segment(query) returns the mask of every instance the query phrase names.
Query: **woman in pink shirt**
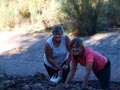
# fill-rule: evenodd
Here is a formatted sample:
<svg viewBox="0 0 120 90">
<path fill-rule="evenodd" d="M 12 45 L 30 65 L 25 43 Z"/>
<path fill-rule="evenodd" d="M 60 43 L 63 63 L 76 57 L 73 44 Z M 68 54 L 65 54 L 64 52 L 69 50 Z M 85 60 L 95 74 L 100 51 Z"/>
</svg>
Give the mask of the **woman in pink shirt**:
<svg viewBox="0 0 120 90">
<path fill-rule="evenodd" d="M 90 48 L 84 46 L 81 39 L 77 38 L 74 38 L 71 42 L 71 48 L 73 56 L 72 59 L 71 69 L 65 82 L 66 84 L 70 82 L 70 81 L 73 77 L 75 73 L 77 66 L 78 62 L 79 63 L 83 66 L 85 66 L 86 69 L 85 74 L 82 85 L 83 89 L 86 89 L 88 85 L 89 76 L 91 71 L 93 70 L 94 73 L 98 79 L 100 83 L 101 88 L 106 90 L 110 90 L 109 87 L 110 75 L 111 67 L 110 62 L 106 57 L 102 55 L 98 52 L 93 50 Z"/>
</svg>

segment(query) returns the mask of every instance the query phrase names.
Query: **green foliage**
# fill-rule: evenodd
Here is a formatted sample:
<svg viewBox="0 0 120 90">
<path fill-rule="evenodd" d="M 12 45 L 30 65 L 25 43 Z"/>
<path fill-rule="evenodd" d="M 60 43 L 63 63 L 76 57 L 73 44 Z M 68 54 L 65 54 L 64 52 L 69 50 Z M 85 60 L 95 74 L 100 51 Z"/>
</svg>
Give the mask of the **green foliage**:
<svg viewBox="0 0 120 90">
<path fill-rule="evenodd" d="M 109 0 L 109 1 L 116 10 L 119 11 L 118 13 L 120 14 L 120 0 Z"/>
<path fill-rule="evenodd" d="M 113 28 L 115 26 L 120 26 L 119 24 L 120 18 L 120 13 L 119 15 L 120 11 L 120 10 L 116 9 L 118 8 L 114 6 L 117 6 L 117 2 L 112 3 L 114 2 L 110 1 L 108 1 L 110 2 L 103 3 L 100 9 L 99 17 L 97 23 L 98 23 L 97 26 L 98 30 L 101 31 L 108 30 L 106 31 L 110 30 L 107 28 Z"/>
<path fill-rule="evenodd" d="M 114 17 L 114 25 L 120 27 L 120 0 L 110 0 L 109 4 L 110 3 L 112 7 L 112 8 L 111 12 L 112 10 Z"/>
<path fill-rule="evenodd" d="M 91 35 L 97 32 L 96 25 L 97 27 L 96 23 L 97 24 L 98 15 L 99 11 L 100 3 L 100 0 L 99 1 L 99 2 L 98 2 L 94 4 L 96 5 L 92 6 L 93 5 L 92 1 L 88 0 L 68 0 L 67 2 L 63 2 L 63 6 L 62 11 L 67 14 L 67 15 L 72 22 L 74 22 L 74 25 L 76 29 L 77 32 L 78 30 L 77 34 L 79 33 L 81 35 Z"/>
<path fill-rule="evenodd" d="M 112 16 L 116 15 L 117 16 L 115 13 L 115 9 L 116 10 L 111 3 L 112 2 L 106 2 L 103 0 L 67 0 L 63 2 L 62 1 L 63 8 L 62 6 L 62 10 L 66 15 L 67 17 L 65 18 L 70 20 L 69 21 L 74 23 L 74 28 L 73 32 L 76 32 L 77 30 L 77 34 L 84 35 L 92 35 L 101 30 L 106 30 L 110 27 L 113 27 L 114 25 L 114 18 L 116 18 Z"/>
</svg>

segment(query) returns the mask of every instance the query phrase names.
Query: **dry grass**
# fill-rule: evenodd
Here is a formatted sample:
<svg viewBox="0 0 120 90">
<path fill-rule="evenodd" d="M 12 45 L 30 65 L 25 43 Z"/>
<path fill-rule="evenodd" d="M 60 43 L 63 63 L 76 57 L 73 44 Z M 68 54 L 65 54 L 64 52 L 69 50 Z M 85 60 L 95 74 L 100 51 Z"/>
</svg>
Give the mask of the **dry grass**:
<svg viewBox="0 0 120 90">
<path fill-rule="evenodd" d="M 35 31 L 42 30 L 49 27 L 54 26 L 52 25 L 57 24 L 59 23 L 58 19 L 57 19 L 58 17 L 59 19 L 58 15 L 57 18 L 55 17 L 55 16 L 59 13 L 55 11 L 57 6 L 60 6 L 53 0 L 23 0 L 0 0 L 0 14 L 1 12 L 0 17 L 0 31 L 6 31 L 17 30 L 19 29 L 20 31 L 22 27 L 22 30 L 26 30 L 26 28 L 29 30 L 34 30 L 35 27 Z"/>
</svg>

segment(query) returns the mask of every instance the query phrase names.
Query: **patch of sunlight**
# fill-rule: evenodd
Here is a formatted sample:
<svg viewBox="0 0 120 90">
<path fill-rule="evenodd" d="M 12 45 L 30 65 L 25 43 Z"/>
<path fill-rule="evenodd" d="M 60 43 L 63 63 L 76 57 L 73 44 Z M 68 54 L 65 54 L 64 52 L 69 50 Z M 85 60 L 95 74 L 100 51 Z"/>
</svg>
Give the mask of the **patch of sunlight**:
<svg viewBox="0 0 120 90">
<path fill-rule="evenodd" d="M 16 48 L 9 50 L 2 54 L 5 55 L 9 55 L 18 54 L 27 50 L 29 48 L 24 48 L 26 47 L 22 48 Z"/>
<path fill-rule="evenodd" d="M 113 39 L 112 42 L 113 45 L 118 43 L 119 41 L 120 43 L 120 36 L 116 37 L 116 39 Z"/>
<path fill-rule="evenodd" d="M 104 2 L 108 2 L 110 0 L 104 0 Z"/>
<path fill-rule="evenodd" d="M 7 52 L 13 54 L 22 52 L 32 45 L 36 42 L 40 41 L 39 40 L 39 38 L 37 38 L 38 34 L 33 34 L 20 31 L 18 32 L 19 31 L 15 31 L 11 32 L 1 32 L 0 35 L 0 54 L 4 54 L 2 53 Z M 12 50 L 14 51 L 11 51 Z"/>
<path fill-rule="evenodd" d="M 106 33 L 102 34 L 96 34 L 89 39 L 85 41 L 84 42 L 84 43 L 92 45 L 94 44 L 98 45 L 100 42 L 97 41 L 103 39 L 104 39 L 110 36 L 110 34 L 109 33 Z"/>
</svg>

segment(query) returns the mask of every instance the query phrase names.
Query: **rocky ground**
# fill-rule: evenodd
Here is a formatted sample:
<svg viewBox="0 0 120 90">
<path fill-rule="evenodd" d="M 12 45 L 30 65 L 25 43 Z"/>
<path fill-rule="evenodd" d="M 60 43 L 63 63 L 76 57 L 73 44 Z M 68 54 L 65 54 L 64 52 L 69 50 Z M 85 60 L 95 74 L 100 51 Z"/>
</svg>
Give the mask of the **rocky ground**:
<svg viewBox="0 0 120 90">
<path fill-rule="evenodd" d="M 49 78 L 45 75 L 41 73 L 38 73 L 33 76 L 21 77 L 12 77 L 1 75 L 0 76 L 0 90 L 82 90 L 81 84 L 80 80 L 79 82 L 77 81 L 73 81 L 69 84 L 59 83 L 57 84 L 49 81 Z M 97 81 L 90 81 L 89 89 L 88 90 L 103 90 L 101 89 L 100 89 L 99 84 Z M 120 90 L 120 83 L 111 82 L 111 84 L 110 82 L 112 90 Z"/>
<path fill-rule="evenodd" d="M 78 68 L 75 76 L 72 82 L 71 83 L 66 85 L 62 83 L 57 84 L 49 82 L 49 78 L 43 65 L 43 61 L 44 47 L 46 39 L 50 36 L 50 33 L 38 33 L 10 32 L 1 32 L 0 35 L 0 90 L 81 90 L 81 81 L 83 77 L 84 73 L 83 72 L 83 68 L 79 66 L 81 68 Z M 113 32 L 115 33 L 110 32 L 110 33 L 97 34 L 92 36 L 82 38 L 84 42 L 85 45 L 90 47 L 100 52 L 109 58 L 112 64 L 111 65 L 111 84 L 112 90 L 120 90 L 120 59 L 120 33 L 118 32 Z M 95 78 L 93 74 L 91 74 L 90 79 L 90 88 L 88 89 L 93 90 L 100 90 L 99 87 L 99 85 Z M 39 72 L 39 74 L 35 74 L 38 72 Z"/>
</svg>

